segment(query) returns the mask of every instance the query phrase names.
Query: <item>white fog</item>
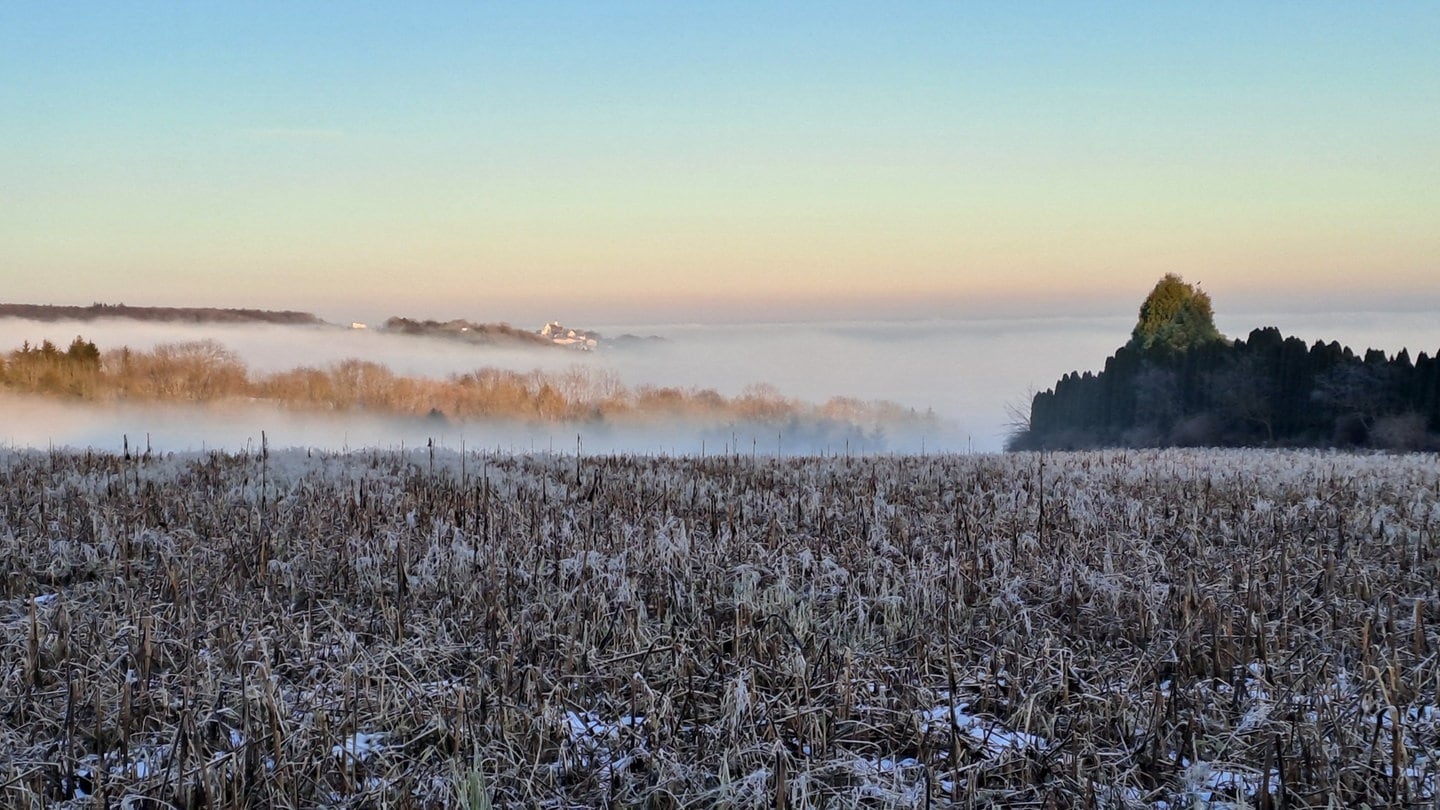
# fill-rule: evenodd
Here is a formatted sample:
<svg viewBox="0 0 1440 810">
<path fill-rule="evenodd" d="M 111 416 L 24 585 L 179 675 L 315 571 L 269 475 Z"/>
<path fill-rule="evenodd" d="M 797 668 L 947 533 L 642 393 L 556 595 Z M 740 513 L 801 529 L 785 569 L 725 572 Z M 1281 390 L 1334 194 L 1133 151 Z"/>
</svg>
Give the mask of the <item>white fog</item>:
<svg viewBox="0 0 1440 810">
<path fill-rule="evenodd" d="M 157 324 L 126 320 L 40 322 L 0 318 L 0 351 L 49 340 L 63 347 L 80 334 L 107 352 L 126 346 L 143 351 L 163 343 L 213 339 L 238 355 L 253 372 L 266 373 L 306 366 L 325 367 L 350 357 L 376 361 L 399 374 L 440 378 L 485 367 L 556 372 L 574 366 L 612 370 L 624 384 L 713 389 L 730 397 L 755 384 L 768 384 L 787 397 L 815 403 L 839 396 L 892 402 L 937 416 L 942 426 L 931 435 L 888 435 L 882 449 L 897 451 L 999 451 L 1008 431 L 1006 405 L 1024 406 L 1031 391 L 1049 389 L 1060 376 L 1072 370 L 1096 370 L 1128 336 L 1134 315 L 1101 317 L 950 321 L 716 325 L 569 325 L 598 331 L 608 340 L 626 334 L 659 336 L 664 340 L 602 345 L 599 351 L 500 348 L 348 328 L 253 325 Z M 263 430 L 271 445 L 335 449 L 423 444 L 431 439 L 442 445 L 573 452 L 578 431 L 585 450 L 684 453 L 721 449 L 732 442 L 744 449 L 770 453 L 841 451 L 843 447 L 786 440 L 769 428 L 722 430 L 673 423 L 644 429 L 608 430 L 567 425 L 521 428 L 495 424 L 448 424 L 351 414 L 323 414 L 282 411 L 261 405 L 192 407 L 83 404 L 7 396 L 0 405 L 0 445 L 119 448 L 124 438 L 162 451 L 257 446 Z M 1216 318 L 1228 337 L 1244 337 L 1253 327 L 1273 325 L 1308 342 L 1335 339 L 1359 352 L 1369 348 L 1435 352 L 1440 343 L 1429 315 L 1384 313 L 1345 315 L 1247 315 Z"/>
</svg>

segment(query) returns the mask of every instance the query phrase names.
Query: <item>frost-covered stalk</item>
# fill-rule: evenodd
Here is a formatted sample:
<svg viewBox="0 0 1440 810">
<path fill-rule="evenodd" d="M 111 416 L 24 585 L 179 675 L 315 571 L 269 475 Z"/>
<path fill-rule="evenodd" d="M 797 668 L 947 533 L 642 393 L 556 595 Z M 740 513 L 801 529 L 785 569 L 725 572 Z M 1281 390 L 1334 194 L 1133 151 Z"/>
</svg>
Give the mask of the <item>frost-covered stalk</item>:
<svg viewBox="0 0 1440 810">
<path fill-rule="evenodd" d="M 1435 802 L 1440 718 L 1436 645 L 1440 468 L 1431 457 L 1186 451 L 988 456 L 762 458 L 733 447 L 707 458 L 539 455 L 459 454 L 431 445 L 406 452 L 270 452 L 263 437 L 259 454 L 132 457 L 63 452 L 0 452 L 0 662 L 0 705 L 13 707 L 0 739 L 0 805 L 76 807 L 133 796 L 180 806 L 363 807 L 667 805 L 900 807 L 935 806 L 1386 806 Z"/>
</svg>

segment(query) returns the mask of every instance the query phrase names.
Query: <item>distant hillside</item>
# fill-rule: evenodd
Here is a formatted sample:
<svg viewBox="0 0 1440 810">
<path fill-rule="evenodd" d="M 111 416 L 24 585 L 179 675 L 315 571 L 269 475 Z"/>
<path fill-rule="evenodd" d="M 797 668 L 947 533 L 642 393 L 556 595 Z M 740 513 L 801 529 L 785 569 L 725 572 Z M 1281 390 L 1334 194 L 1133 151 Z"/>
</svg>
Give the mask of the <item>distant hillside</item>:
<svg viewBox="0 0 1440 810">
<path fill-rule="evenodd" d="M 138 307 L 121 304 L 114 305 L 97 303 L 86 307 L 21 304 L 0 304 L 0 316 L 43 321 L 76 320 L 89 321 L 101 318 L 121 318 L 151 322 L 220 323 L 256 323 L 298 325 L 316 325 L 325 323 L 314 314 L 305 312 L 245 309 L 151 307 Z"/>
<path fill-rule="evenodd" d="M 550 322 L 538 331 L 530 331 L 514 327 L 507 323 L 481 323 L 458 319 L 443 322 L 432 320 L 417 320 L 401 317 L 392 317 L 383 324 L 382 331 L 411 335 L 446 338 L 474 344 L 558 348 L 583 351 L 593 350 L 600 345 L 601 337 L 597 332 L 578 329 L 570 329 L 557 322 Z"/>
<path fill-rule="evenodd" d="M 417 320 L 401 317 L 391 317 L 383 325 L 383 331 L 411 335 L 448 338 L 476 344 L 497 345 L 513 345 L 539 347 L 554 347 L 552 341 L 538 333 L 517 328 L 505 323 L 478 323 L 459 319 L 442 322 L 433 320 Z"/>
</svg>

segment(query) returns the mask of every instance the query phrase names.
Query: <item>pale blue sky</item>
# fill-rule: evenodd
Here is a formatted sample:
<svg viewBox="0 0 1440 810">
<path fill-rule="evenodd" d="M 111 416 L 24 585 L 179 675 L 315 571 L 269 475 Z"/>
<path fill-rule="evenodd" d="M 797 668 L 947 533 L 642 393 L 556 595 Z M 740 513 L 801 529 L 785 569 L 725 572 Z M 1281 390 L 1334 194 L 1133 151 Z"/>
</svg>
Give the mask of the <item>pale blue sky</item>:
<svg viewBox="0 0 1440 810">
<path fill-rule="evenodd" d="M 528 321 L 553 315 L 579 322 L 681 318 L 969 315 L 1021 310 L 1129 311 L 1163 272 L 1202 281 L 1221 307 L 1437 307 L 1440 297 L 1440 3 L 882 4 L 63 3 L 0 5 L 0 301 L 291 307 L 335 317 L 396 314 Z"/>
</svg>

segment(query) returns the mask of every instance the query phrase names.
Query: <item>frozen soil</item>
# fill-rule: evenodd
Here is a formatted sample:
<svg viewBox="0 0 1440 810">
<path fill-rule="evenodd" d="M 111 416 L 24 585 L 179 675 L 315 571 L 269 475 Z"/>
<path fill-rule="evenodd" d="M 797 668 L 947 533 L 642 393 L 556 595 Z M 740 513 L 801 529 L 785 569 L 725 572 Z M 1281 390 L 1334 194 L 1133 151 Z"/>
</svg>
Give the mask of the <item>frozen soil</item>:
<svg viewBox="0 0 1440 810">
<path fill-rule="evenodd" d="M 203 454 L 139 458 L 79 452 L 0 451 L 0 799 L 5 807 L 680 807 L 1218 807 L 1435 806 L 1440 739 L 1440 462 L 1433 456 L 1188 451 L 841 458 L 499 456 L 421 452 Z"/>
</svg>

